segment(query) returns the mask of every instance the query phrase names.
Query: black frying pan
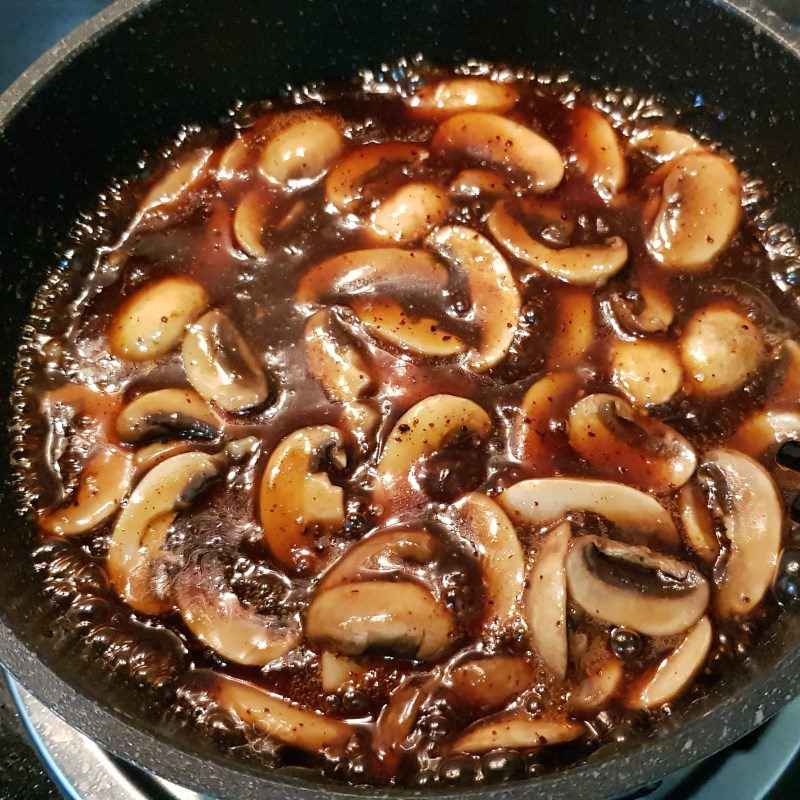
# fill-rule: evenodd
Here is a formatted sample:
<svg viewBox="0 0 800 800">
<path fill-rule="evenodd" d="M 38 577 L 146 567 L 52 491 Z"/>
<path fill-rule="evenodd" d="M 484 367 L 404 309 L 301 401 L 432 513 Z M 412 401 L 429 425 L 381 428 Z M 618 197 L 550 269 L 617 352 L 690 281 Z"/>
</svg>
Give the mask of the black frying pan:
<svg viewBox="0 0 800 800">
<path fill-rule="evenodd" d="M 573 73 L 577 77 L 663 95 L 669 105 L 685 109 L 684 123 L 727 144 L 743 167 L 764 179 L 775 195 L 781 218 L 800 228 L 800 40 L 788 27 L 752 3 L 703 0 L 443 0 L 291 0 L 120 0 L 43 57 L 0 98 L 0 279 L 4 335 L 0 348 L 0 430 L 7 431 L 13 362 L 32 296 L 55 260 L 71 221 L 92 203 L 112 175 L 132 172 L 138 152 L 169 139 L 183 122 L 213 119 L 237 98 L 253 99 L 274 93 L 285 84 L 352 75 L 357 69 L 421 52 L 431 61 L 446 65 L 476 58 Z M 325 796 L 378 797 L 414 794 L 324 785 L 298 773 L 258 771 L 163 717 L 144 695 L 110 678 L 103 667 L 53 633 L 53 613 L 42 600 L 29 555 L 32 532 L 15 511 L 6 446 L 0 468 L 0 658 L 27 688 L 70 723 L 116 754 L 166 778 L 221 798 L 299 799 Z M 749 661 L 642 744 L 597 751 L 589 761 L 539 779 L 495 788 L 436 793 L 435 797 L 528 798 L 620 797 L 726 746 L 774 714 L 800 690 L 800 619 L 785 616 L 770 630 Z"/>
</svg>

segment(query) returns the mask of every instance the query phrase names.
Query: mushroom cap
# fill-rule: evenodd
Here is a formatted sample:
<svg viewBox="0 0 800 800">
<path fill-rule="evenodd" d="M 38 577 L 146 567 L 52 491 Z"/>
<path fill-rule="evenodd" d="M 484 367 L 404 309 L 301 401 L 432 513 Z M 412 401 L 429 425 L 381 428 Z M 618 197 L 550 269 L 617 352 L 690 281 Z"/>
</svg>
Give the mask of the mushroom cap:
<svg viewBox="0 0 800 800">
<path fill-rule="evenodd" d="M 221 421 L 200 395 L 191 390 L 171 388 L 142 393 L 121 410 L 117 420 L 116 431 L 122 441 L 140 444 L 171 438 L 182 438 L 204 440 L 216 440 L 220 437 L 222 425 Z"/>
<path fill-rule="evenodd" d="M 369 218 L 370 231 L 377 241 L 389 241 L 398 244 L 410 244 L 419 240 L 444 221 L 451 204 L 446 187 L 432 182 L 412 182 L 398 188 L 372 211 Z"/>
<path fill-rule="evenodd" d="M 660 163 L 668 162 L 679 156 L 702 149 L 702 145 L 690 134 L 663 126 L 653 126 L 637 132 L 630 140 L 631 144 L 639 150 Z"/>
<path fill-rule="evenodd" d="M 611 350 L 612 375 L 614 382 L 626 396 L 630 402 L 638 406 L 648 406 L 657 405 L 667 402 L 679 392 L 683 381 L 683 369 L 675 348 L 669 343 L 641 340 L 619 340 L 612 345 Z"/>
<path fill-rule="evenodd" d="M 407 105 L 416 116 L 432 119 L 439 119 L 467 111 L 475 111 L 502 114 L 510 110 L 517 103 L 519 95 L 515 87 L 485 78 L 475 77 L 458 77 L 424 85 L 417 89 L 407 101 Z"/>
<path fill-rule="evenodd" d="M 596 109 L 584 106 L 577 106 L 570 112 L 570 143 L 577 156 L 577 167 L 606 199 L 624 188 L 627 176 L 627 168 L 623 152 L 615 130 L 606 117 Z"/>
</svg>

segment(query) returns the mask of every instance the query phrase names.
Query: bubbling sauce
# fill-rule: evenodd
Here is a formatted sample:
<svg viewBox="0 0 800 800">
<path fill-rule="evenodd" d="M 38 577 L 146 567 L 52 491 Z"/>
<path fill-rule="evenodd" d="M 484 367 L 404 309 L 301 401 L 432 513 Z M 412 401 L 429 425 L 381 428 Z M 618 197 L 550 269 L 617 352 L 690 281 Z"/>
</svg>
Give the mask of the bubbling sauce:
<svg viewBox="0 0 800 800">
<path fill-rule="evenodd" d="M 800 438 L 800 349 L 796 301 L 756 183 L 745 179 L 723 150 L 678 129 L 673 117 L 651 102 L 489 66 L 450 73 L 416 65 L 386 80 L 367 73 L 356 85 L 322 87 L 236 110 L 224 125 L 185 130 L 174 146 L 143 162 L 143 175 L 115 185 L 77 230 L 73 246 L 38 298 L 18 369 L 18 481 L 26 509 L 35 514 L 43 542 L 35 554 L 47 593 L 75 631 L 114 669 L 219 740 L 272 766 L 304 764 L 345 782 L 429 786 L 510 780 L 572 762 L 601 746 L 647 735 L 676 704 L 688 702 L 743 656 L 760 627 L 796 595 L 797 552 L 788 544 L 786 507 L 799 480 L 774 458 L 783 443 Z"/>
</svg>

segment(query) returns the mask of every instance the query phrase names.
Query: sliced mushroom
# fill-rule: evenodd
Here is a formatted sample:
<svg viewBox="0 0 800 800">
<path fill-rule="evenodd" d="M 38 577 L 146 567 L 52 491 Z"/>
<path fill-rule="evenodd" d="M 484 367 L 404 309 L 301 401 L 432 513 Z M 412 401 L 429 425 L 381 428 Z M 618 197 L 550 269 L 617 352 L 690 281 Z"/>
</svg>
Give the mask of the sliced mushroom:
<svg viewBox="0 0 800 800">
<path fill-rule="evenodd" d="M 683 381 L 683 370 L 675 348 L 668 343 L 640 340 L 629 341 L 617 340 L 611 347 L 610 353 L 613 382 L 634 405 L 645 407 L 665 403 L 674 397 L 680 389 Z"/>
<path fill-rule="evenodd" d="M 242 603 L 233 591 L 225 587 L 224 575 L 220 565 L 206 563 L 202 567 L 197 565 L 187 568 L 178 579 L 175 592 L 176 602 L 184 622 L 195 637 L 227 660 L 244 665 L 263 666 L 286 654 L 299 644 L 301 633 L 299 625 L 262 615 Z"/>
<path fill-rule="evenodd" d="M 573 539 L 566 561 L 567 580 L 570 598 L 590 616 L 611 625 L 625 627 L 650 636 L 667 636 L 680 633 L 691 627 L 703 616 L 709 603 L 710 589 L 707 580 L 692 565 L 661 554 L 642 546 L 630 545 L 595 535 L 586 535 Z"/>
<path fill-rule="evenodd" d="M 206 166 L 213 152 L 210 148 L 201 148 L 182 159 L 177 165 L 172 167 L 154 184 L 141 203 L 139 215 L 151 213 L 166 206 L 170 206 L 177 202 L 185 192 L 197 183 L 203 174 Z"/>
<path fill-rule="evenodd" d="M 498 363 L 506 354 L 515 335 L 521 303 L 520 296 L 513 277 L 504 258 L 489 240 L 469 228 L 454 225 L 442 228 L 427 239 L 429 245 L 457 263 L 465 273 L 473 306 L 472 313 L 473 320 L 480 330 L 480 344 L 467 355 L 467 366 L 475 371 L 482 372 Z"/>
<path fill-rule="evenodd" d="M 702 149 L 700 143 L 690 134 L 667 127 L 655 126 L 636 133 L 630 140 L 633 146 L 658 162 L 662 163 L 670 161 L 679 156 Z"/>
<path fill-rule="evenodd" d="M 356 682 L 364 675 L 367 670 L 364 666 L 353 660 L 330 651 L 324 651 L 320 657 L 320 680 L 323 691 L 327 693 L 341 692 L 349 683 Z"/>
<path fill-rule="evenodd" d="M 577 156 L 577 164 L 579 169 L 606 199 L 621 190 L 626 182 L 627 170 L 625 159 L 615 130 L 603 114 L 593 108 L 578 106 L 571 111 L 570 116 L 571 128 L 570 143 Z"/>
<path fill-rule="evenodd" d="M 646 416 L 622 399 L 609 394 L 594 394 L 581 399 L 573 406 L 568 423 L 569 444 L 600 473 L 610 477 L 621 477 L 627 482 L 658 492 L 680 487 L 691 477 L 697 466 L 696 453 L 688 440 L 660 421 Z"/>
<path fill-rule="evenodd" d="M 423 706 L 438 682 L 437 669 L 431 674 L 406 678 L 391 694 L 388 701 L 378 716 L 372 740 L 373 748 L 378 759 L 389 769 L 396 769 L 406 752 L 405 745 L 411 735 Z"/>
<path fill-rule="evenodd" d="M 732 443 L 739 450 L 755 459 L 759 459 L 768 454 L 772 456 L 779 446 L 786 441 L 800 441 L 800 411 L 767 410 L 754 413 L 742 423 L 737 430 Z"/>
<path fill-rule="evenodd" d="M 570 522 L 564 522 L 550 532 L 539 548 L 535 558 L 525 594 L 525 606 L 531 642 L 546 667 L 560 680 L 565 680 L 568 663 L 567 598 L 567 588 L 565 563 L 572 536 Z"/>
<path fill-rule="evenodd" d="M 733 450 L 715 449 L 707 453 L 701 468 L 713 475 L 717 485 L 716 498 L 721 510 L 724 533 L 728 544 L 728 554 L 722 575 L 718 582 L 715 601 L 718 612 L 725 616 L 737 616 L 749 613 L 758 605 L 769 587 L 778 561 L 783 525 L 783 508 L 778 492 L 772 479 L 766 470 L 750 457 Z"/>
<path fill-rule="evenodd" d="M 222 152 L 219 161 L 216 174 L 218 180 L 223 181 L 241 177 L 245 174 L 242 168 L 247 160 L 250 150 L 252 137 L 240 131 L 237 136 L 228 144 Z"/>
<path fill-rule="evenodd" d="M 133 460 L 136 479 L 141 478 L 155 466 L 173 456 L 196 450 L 198 446 L 197 442 L 184 439 L 179 440 L 157 441 L 138 448 L 134 454 Z"/>
<path fill-rule="evenodd" d="M 326 716 L 318 712 L 303 708 L 263 690 L 250 683 L 215 672 L 216 685 L 213 697 L 219 704 L 247 725 L 251 725 L 264 733 L 290 745 L 316 753 L 324 749 L 342 750 L 354 732 L 353 727 L 346 722 Z"/>
<path fill-rule="evenodd" d="M 430 182 L 413 182 L 399 188 L 379 204 L 369 217 L 370 230 L 377 240 L 388 240 L 397 244 L 409 244 L 420 240 L 445 220 L 450 204 L 446 187 Z"/>
<path fill-rule="evenodd" d="M 192 452 L 170 458 L 157 465 L 139 482 L 117 520 L 111 537 L 107 566 L 112 585 L 125 602 L 136 610 L 148 614 L 164 613 L 172 607 L 172 599 L 159 596 L 154 590 L 152 579 L 154 566 L 166 558 L 163 548 L 166 536 L 177 513 L 191 504 L 202 490 L 219 477 L 224 460 L 203 453 Z"/>
<path fill-rule="evenodd" d="M 681 342 L 681 355 L 692 389 L 701 395 L 714 396 L 730 393 L 744 384 L 756 370 L 764 357 L 765 349 L 763 336 L 757 324 L 738 309 L 715 303 L 695 313 L 685 326 Z"/>
<path fill-rule="evenodd" d="M 601 515 L 621 529 L 621 533 L 634 541 L 641 541 L 656 548 L 676 549 L 680 543 L 678 532 L 667 509 L 650 495 L 619 483 L 579 478 L 543 478 L 523 481 L 507 489 L 498 499 L 513 520 L 532 526 L 544 526 L 562 519 L 571 513 L 588 512 Z"/>
<path fill-rule="evenodd" d="M 562 180 L 564 173 L 563 157 L 552 144 L 534 131 L 511 120 L 495 114 L 476 111 L 461 113 L 449 118 L 438 126 L 432 138 L 432 149 L 440 151 L 461 151 L 478 160 L 489 161 L 526 176 L 532 189 L 542 192 L 555 188 Z"/>
<path fill-rule="evenodd" d="M 242 335 L 232 321 L 220 309 L 212 309 L 191 325 L 184 339 L 182 349 L 182 359 L 187 378 L 201 396 L 226 411 L 241 412 L 263 403 L 268 395 L 268 386 L 265 374 Z"/>
<path fill-rule="evenodd" d="M 291 188 L 307 186 L 316 181 L 339 156 L 344 146 L 344 139 L 340 129 L 334 121 L 315 114 L 289 114 L 276 122 L 259 156 L 258 167 L 262 176 L 270 182 Z"/>
<path fill-rule="evenodd" d="M 483 196 L 491 197 L 507 195 L 510 191 L 510 183 L 508 179 L 491 170 L 480 168 L 469 168 L 459 172 L 450 184 L 449 190 L 453 195 L 473 198 Z"/>
<path fill-rule="evenodd" d="M 490 232 L 499 243 L 516 257 L 533 268 L 559 280 L 575 285 L 597 288 L 602 286 L 626 264 L 628 257 L 628 246 L 621 237 L 611 237 L 601 244 L 574 245 L 558 249 L 552 248 L 533 238 L 523 225 L 508 212 L 508 201 L 500 200 L 487 215 L 487 224 Z"/>
<path fill-rule="evenodd" d="M 452 745 L 451 752 L 480 753 L 500 748 L 517 749 L 541 747 L 573 741 L 586 733 L 584 724 L 564 718 L 544 718 L 540 716 L 535 717 L 522 711 L 508 711 L 477 722 L 465 731 Z"/>
<path fill-rule="evenodd" d="M 387 439 L 377 465 L 377 476 L 386 494 L 399 495 L 409 487 L 410 473 L 420 460 L 445 446 L 451 438 L 466 432 L 481 437 L 486 435 L 491 427 L 491 421 L 487 413 L 473 401 L 452 395 L 438 394 L 424 399 L 411 408 L 397 421 Z"/>
<path fill-rule="evenodd" d="M 453 619 L 447 609 L 426 590 L 417 584 L 409 582 L 364 581 L 357 583 L 341 585 L 318 593 L 309 606 L 305 622 L 305 634 L 311 640 L 345 655 L 352 656 L 366 653 L 387 653 L 423 661 L 436 659 L 451 647 L 456 637 Z"/>
<path fill-rule="evenodd" d="M 703 666 L 711 649 L 713 633 L 712 626 L 708 618 L 703 616 L 685 636 L 679 645 L 655 667 L 636 680 L 627 688 L 625 702 L 628 707 L 640 709 L 657 707 L 672 700 L 686 689 Z"/>
<path fill-rule="evenodd" d="M 780 358 L 783 368 L 780 383 L 770 399 L 775 404 L 787 404 L 795 408 L 800 397 L 800 342 L 790 339 L 783 343 L 780 350 Z"/>
<path fill-rule="evenodd" d="M 562 369 L 576 366 L 581 362 L 594 341 L 595 332 L 594 305 L 591 291 L 574 287 L 567 287 L 558 294 L 558 300 L 553 327 L 552 343 L 547 359 L 548 369 Z"/>
<path fill-rule="evenodd" d="M 402 351 L 432 358 L 446 358 L 455 356 L 465 352 L 467 348 L 463 340 L 449 332 L 435 319 L 428 317 L 414 317 L 395 301 L 386 299 L 355 301 L 351 306 L 364 328 L 372 335 L 394 346 Z"/>
<path fill-rule="evenodd" d="M 273 451 L 269 458 L 262 480 L 259 499 L 260 517 L 265 539 L 274 557 L 285 566 L 296 567 L 308 556 L 313 546 L 313 536 L 309 529 L 312 525 L 334 530 L 344 523 L 344 510 L 343 489 L 332 484 L 329 477 L 321 468 L 325 458 L 340 468 L 346 464 L 342 434 L 335 428 L 323 425 L 302 428 L 285 437 Z"/>
<path fill-rule="evenodd" d="M 651 256 L 665 269 L 692 272 L 708 269 L 728 244 L 738 229 L 741 216 L 741 180 L 735 167 L 728 160 L 709 152 L 691 152 L 671 160 L 661 193 L 661 204 L 645 243 Z"/>
<path fill-rule="evenodd" d="M 615 319 L 626 331 L 636 334 L 646 334 L 663 332 L 669 328 L 674 318 L 674 307 L 667 293 L 653 285 L 642 283 L 637 291 L 629 293 L 614 292 L 608 302 Z"/>
<path fill-rule="evenodd" d="M 683 486 L 680 491 L 678 497 L 679 512 L 683 527 L 685 539 L 691 550 L 708 564 L 714 564 L 719 556 L 720 552 L 720 546 L 716 536 L 713 517 L 699 486 L 694 481 Z"/>
<path fill-rule="evenodd" d="M 505 631 L 519 619 L 522 595 L 524 587 L 525 571 L 522 549 L 515 530 L 502 508 L 488 496 L 474 492 L 466 495 L 453 506 L 452 512 L 454 524 L 457 534 L 474 545 L 481 568 L 486 596 L 483 620 L 484 629 L 496 634 Z"/>
<path fill-rule="evenodd" d="M 574 688 L 569 697 L 569 707 L 573 710 L 584 714 L 593 712 L 605 705 L 617 694 L 623 684 L 624 672 L 621 662 L 614 656 L 606 652 L 604 656 L 594 661 L 586 671 L 586 677 Z"/>
<path fill-rule="evenodd" d="M 117 434 L 122 441 L 143 444 L 159 440 L 180 438 L 211 441 L 219 439 L 221 432 L 221 421 L 204 400 L 195 391 L 183 389 L 163 389 L 142 394 L 125 406 L 117 418 Z"/>
<path fill-rule="evenodd" d="M 256 259 L 266 259 L 268 254 L 264 244 L 264 237 L 267 224 L 272 215 L 272 210 L 268 204 L 268 196 L 258 188 L 249 192 L 240 200 L 233 217 L 233 231 L 236 241 L 245 254 Z"/>
<path fill-rule="evenodd" d="M 365 573 L 374 578 L 381 574 L 397 572 L 403 561 L 409 561 L 419 564 L 428 564 L 434 559 L 438 550 L 438 538 L 424 530 L 404 530 L 402 531 L 385 531 L 371 535 L 355 544 L 324 574 L 317 587 L 318 592 L 356 581 L 365 577 Z"/>
<path fill-rule="evenodd" d="M 487 112 L 502 114 L 513 108 L 519 97 L 518 92 L 511 86 L 485 78 L 465 77 L 463 78 L 452 78 L 420 87 L 407 101 L 407 105 L 418 116 L 437 119 L 468 111 Z"/>
<path fill-rule="evenodd" d="M 448 677 L 448 683 L 460 701 L 485 711 L 501 708 L 523 692 L 534 680 L 534 675 L 530 666 L 523 657 L 514 655 L 495 654 L 490 656 L 475 658 L 462 662 L 450 670 Z"/>
<path fill-rule="evenodd" d="M 209 301 L 206 291 L 199 283 L 187 277 L 175 276 L 151 282 L 140 289 L 122 304 L 112 319 L 108 333 L 109 343 L 112 353 L 120 358 L 132 361 L 142 361 L 153 360 L 167 353 L 178 345 L 188 325 L 200 316 L 208 305 Z"/>
</svg>

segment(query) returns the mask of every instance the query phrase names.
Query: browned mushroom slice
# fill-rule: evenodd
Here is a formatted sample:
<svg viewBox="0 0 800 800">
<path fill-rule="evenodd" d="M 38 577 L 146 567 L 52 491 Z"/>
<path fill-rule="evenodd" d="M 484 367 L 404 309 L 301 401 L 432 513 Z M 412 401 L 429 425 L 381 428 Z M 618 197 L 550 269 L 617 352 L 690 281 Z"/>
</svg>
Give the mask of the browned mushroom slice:
<svg viewBox="0 0 800 800">
<path fill-rule="evenodd" d="M 786 340 L 780 350 L 780 358 L 783 368 L 780 383 L 770 399 L 775 405 L 786 404 L 796 407 L 800 393 L 800 342 L 793 340 Z"/>
<path fill-rule="evenodd" d="M 485 436 L 491 428 L 491 421 L 487 413 L 476 403 L 466 398 L 443 394 L 427 397 L 415 405 L 399 418 L 388 437 L 377 465 L 377 476 L 386 494 L 398 495 L 409 488 L 409 480 L 412 471 L 422 459 L 445 446 L 450 439 L 466 432 L 481 437 Z"/>
<path fill-rule="evenodd" d="M 454 225 L 442 228 L 428 238 L 428 244 L 446 257 L 455 261 L 465 273 L 473 306 L 472 316 L 481 333 L 479 346 L 470 351 L 467 357 L 467 366 L 471 369 L 481 372 L 495 365 L 505 356 L 515 335 L 521 303 L 521 299 L 513 277 L 505 260 L 489 240 L 469 228 Z"/>
<path fill-rule="evenodd" d="M 401 187 L 379 204 L 369 217 L 370 230 L 377 240 L 388 240 L 397 244 L 409 244 L 420 240 L 445 220 L 450 204 L 446 188 L 438 184 L 427 182 L 413 182 Z"/>
<path fill-rule="evenodd" d="M 197 183 L 202 176 L 213 151 L 209 148 L 202 148 L 185 157 L 175 166 L 171 167 L 152 187 L 143 200 L 140 206 L 139 215 L 153 212 L 174 204 L 183 196 L 185 192 Z"/>
<path fill-rule="evenodd" d="M 486 217 L 489 230 L 496 240 L 513 255 L 533 268 L 559 280 L 575 285 L 597 288 L 602 286 L 626 264 L 628 257 L 628 246 L 621 237 L 611 237 L 601 244 L 575 245 L 554 249 L 533 238 L 526 228 L 508 212 L 508 201 L 500 200 Z"/>
<path fill-rule="evenodd" d="M 372 290 L 401 286 L 417 286 L 441 293 L 446 287 L 448 279 L 448 269 L 430 253 L 421 249 L 375 248 L 350 252 L 334 256 L 317 264 L 307 271 L 300 281 L 296 296 L 297 306 L 309 310 L 319 304 L 322 297 L 326 295 L 347 294 L 350 299 L 366 289 Z"/>
<path fill-rule="evenodd" d="M 517 102 L 519 95 L 513 87 L 486 78 L 470 77 L 452 78 L 435 83 L 422 86 L 407 100 L 407 105 L 416 115 L 428 118 L 438 119 L 466 111 L 487 112 L 501 114 L 510 110 Z"/>
<path fill-rule="evenodd" d="M 514 172 L 527 176 L 532 189 L 543 192 L 555 188 L 562 180 L 564 173 L 563 157 L 552 144 L 529 128 L 496 114 L 480 112 L 464 112 L 451 117 L 439 125 L 432 138 L 432 149 L 440 151 L 461 151 L 478 160 L 493 162 Z"/>
<path fill-rule="evenodd" d="M 117 433 L 122 441 L 141 444 L 171 438 L 215 440 L 221 436 L 221 421 L 204 400 L 195 391 L 183 389 L 163 389 L 142 394 L 124 407 L 117 418 Z"/>
<path fill-rule="evenodd" d="M 246 172 L 243 168 L 248 158 L 253 138 L 247 133 L 239 132 L 237 136 L 229 143 L 221 153 L 216 172 L 217 180 L 224 181 L 246 176 Z"/>
<path fill-rule="evenodd" d="M 513 520 L 532 526 L 544 526 L 562 519 L 572 512 L 590 512 L 603 516 L 621 529 L 620 533 L 636 541 L 641 541 L 656 548 L 675 549 L 680 543 L 678 532 L 667 509 L 650 495 L 619 483 L 581 478 L 543 478 L 523 481 L 507 489 L 498 499 Z"/>
<path fill-rule="evenodd" d="M 379 574 L 397 572 L 403 561 L 409 561 L 419 564 L 427 564 L 433 561 L 438 550 L 438 539 L 427 531 L 419 530 L 404 530 L 402 531 L 385 531 L 371 535 L 352 546 L 339 560 L 334 563 L 321 579 L 316 590 L 320 592 L 347 583 L 355 582 L 369 573 L 370 577 L 375 577 Z"/>
<path fill-rule="evenodd" d="M 568 423 L 568 433 L 571 446 L 601 474 L 611 477 L 619 477 L 642 488 L 660 492 L 680 487 L 692 476 L 697 465 L 697 457 L 690 443 L 673 429 L 658 420 L 646 416 L 620 398 L 607 394 L 594 394 L 581 399 L 573 406 Z"/>
<path fill-rule="evenodd" d="M 187 277 L 175 276 L 151 282 L 140 289 L 122 304 L 112 319 L 108 333 L 109 343 L 112 353 L 120 358 L 133 361 L 144 361 L 156 359 L 173 349 L 181 340 L 188 325 L 203 313 L 209 302 L 205 289 L 197 282 Z"/>
<path fill-rule="evenodd" d="M 613 381 L 633 404 L 644 407 L 665 403 L 674 397 L 680 389 L 683 381 L 683 370 L 675 348 L 669 343 L 640 340 L 629 341 L 619 340 L 611 345 L 610 356 Z"/>
<path fill-rule="evenodd" d="M 351 307 L 361 323 L 369 333 L 402 351 L 433 358 L 446 358 L 458 355 L 466 351 L 466 345 L 461 339 L 449 332 L 435 319 L 428 317 L 414 317 L 399 304 L 392 300 L 385 299 L 365 300 L 352 301 Z"/>
<path fill-rule="evenodd" d="M 266 227 L 272 215 L 273 211 L 268 204 L 269 196 L 258 188 L 249 192 L 240 200 L 233 217 L 233 232 L 237 243 L 244 253 L 255 259 L 266 259 L 267 251 L 264 245 L 264 239 Z"/>
<path fill-rule="evenodd" d="M 341 585 L 319 592 L 309 606 L 305 621 L 305 634 L 311 640 L 342 654 L 352 656 L 368 652 L 394 655 L 426 661 L 436 659 L 449 649 L 456 639 L 454 622 L 448 610 L 421 586 L 410 582 L 366 581 Z"/>
<path fill-rule="evenodd" d="M 572 537 L 570 523 L 566 522 L 559 525 L 547 535 L 536 554 L 525 595 L 525 606 L 532 646 L 546 667 L 561 681 L 566 677 L 568 661 L 566 558 Z"/>
<path fill-rule="evenodd" d="M 630 140 L 633 146 L 655 160 L 662 163 L 670 161 L 679 156 L 702 149 L 700 143 L 690 134 L 666 127 L 660 126 L 654 126 L 636 133 Z"/>
<path fill-rule="evenodd" d="M 623 684 L 624 672 L 621 662 L 614 656 L 606 652 L 602 657 L 597 659 L 588 667 L 585 678 L 574 688 L 569 697 L 569 706 L 572 710 L 586 714 L 593 712 L 603 706 L 617 694 Z"/>
<path fill-rule="evenodd" d="M 485 711 L 501 708 L 523 692 L 534 680 L 534 674 L 530 666 L 523 657 L 514 655 L 496 654 L 489 656 L 474 658 L 460 663 L 449 671 L 447 682 L 455 692 L 459 700 Z"/>
<path fill-rule="evenodd" d="M 687 633 L 679 645 L 653 668 L 634 681 L 626 690 L 625 703 L 630 708 L 652 708 L 660 706 L 673 699 L 687 689 L 695 676 L 703 667 L 711 648 L 713 633 L 712 626 L 708 618 L 704 616 Z"/>
<path fill-rule="evenodd" d="M 116 513 L 130 490 L 134 475 L 134 467 L 131 455 L 112 445 L 105 445 L 88 459 L 81 473 L 78 485 L 74 493 L 60 506 L 43 514 L 38 522 L 46 531 L 62 536 L 70 536 L 84 533 L 99 527 Z"/>
<path fill-rule="evenodd" d="M 629 293 L 623 293 L 617 292 L 612 294 L 608 303 L 615 319 L 626 331 L 636 334 L 646 334 L 663 332 L 669 328 L 674 318 L 674 307 L 667 293 L 656 287 L 643 282 L 637 290 Z"/>
<path fill-rule="evenodd" d="M 449 190 L 453 195 L 473 198 L 483 196 L 490 197 L 508 195 L 511 189 L 511 185 L 508 179 L 491 170 L 480 168 L 468 168 L 459 173 L 450 184 Z"/>
<path fill-rule="evenodd" d="M 691 550 L 707 563 L 714 564 L 720 553 L 720 545 L 716 535 L 713 517 L 702 491 L 694 480 L 681 488 L 678 497 L 679 511 L 685 539 Z"/>
<path fill-rule="evenodd" d="M 196 565 L 186 569 L 178 578 L 175 592 L 176 602 L 184 622 L 194 636 L 228 661 L 246 665 L 263 666 L 286 654 L 298 645 L 301 633 L 299 625 L 281 621 L 275 617 L 267 617 L 242 604 L 234 592 L 225 587 L 224 577 L 221 567 L 206 564 L 202 567 Z"/>
<path fill-rule="evenodd" d="M 737 449 L 754 458 L 759 459 L 768 454 L 773 455 L 779 446 L 786 441 L 800 441 L 800 411 L 783 411 L 775 409 L 757 412 L 746 419 L 738 428 L 733 440 L 733 444 Z M 795 403 L 800 400 L 799 395 Z"/>
<path fill-rule="evenodd" d="M 603 114 L 592 108 L 580 106 L 572 110 L 570 116 L 571 127 L 570 143 L 577 156 L 577 165 L 580 170 L 592 183 L 602 196 L 608 198 L 622 189 L 626 181 L 627 171 L 625 159 L 615 130 Z"/>
<path fill-rule="evenodd" d="M 701 468 L 709 472 L 715 484 L 715 498 L 721 510 L 724 534 L 728 544 L 727 560 L 715 593 L 715 603 L 719 612 L 727 617 L 748 614 L 759 604 L 770 584 L 778 562 L 783 524 L 783 508 L 778 492 L 772 479 L 765 469 L 750 457 L 733 450 L 717 449 L 707 452 Z"/>
<path fill-rule="evenodd" d="M 318 752 L 325 749 L 343 750 L 348 740 L 355 732 L 353 727 L 347 722 L 326 716 L 318 712 L 303 708 L 247 682 L 215 672 L 216 686 L 212 696 L 220 705 L 246 724 L 289 745 L 313 752 Z"/>
<path fill-rule="evenodd" d="M 734 166 L 724 158 L 709 152 L 683 154 L 671 161 L 662 189 L 660 207 L 646 240 L 648 251 L 664 269 L 693 272 L 709 268 L 718 254 L 724 250 L 738 229 L 741 215 L 741 180 Z"/>
<path fill-rule="evenodd" d="M 544 718 L 540 716 L 535 717 L 522 711 L 509 711 L 479 721 L 466 730 L 451 746 L 451 752 L 480 753 L 500 748 L 517 749 L 541 747 L 568 742 L 579 738 L 586 733 L 585 725 L 565 718 Z"/>
<path fill-rule="evenodd" d="M 327 693 L 341 692 L 349 683 L 356 682 L 367 672 L 367 668 L 351 659 L 330 651 L 324 651 L 320 657 L 320 681 L 323 691 Z"/>
<path fill-rule="evenodd" d="M 224 460 L 197 451 L 172 457 L 155 466 L 136 486 L 113 529 L 108 556 L 108 571 L 112 584 L 119 595 L 137 611 L 152 614 L 165 612 L 171 608 L 172 600 L 155 593 L 152 581 L 152 573 L 155 565 L 166 558 L 163 549 L 164 541 L 177 512 L 188 506 L 207 485 L 219 477 Z"/>
<path fill-rule="evenodd" d="M 453 521 L 457 534 L 474 545 L 481 568 L 486 595 L 486 607 L 483 620 L 485 629 L 496 634 L 508 629 L 520 617 L 522 593 L 524 588 L 525 570 L 522 549 L 515 530 L 502 508 L 488 496 L 478 493 L 469 493 L 457 502 L 452 509 Z"/>
<path fill-rule="evenodd" d="M 547 358 L 548 369 L 562 369 L 576 366 L 580 363 L 593 343 L 595 331 L 594 304 L 591 291 L 573 287 L 565 287 L 558 295 L 558 302 L 553 327 L 552 343 Z"/>
<path fill-rule="evenodd" d="M 566 561 L 567 582 L 571 599 L 590 616 L 611 625 L 622 626 L 650 636 L 667 636 L 681 633 L 696 623 L 706 611 L 710 595 L 709 583 L 692 565 L 658 553 L 645 547 L 621 543 L 601 536 L 585 535 L 573 539 Z"/>
<path fill-rule="evenodd" d="M 681 355 L 692 390 L 698 394 L 713 396 L 730 393 L 744 384 L 756 370 L 764 357 L 765 349 L 763 336 L 758 325 L 739 309 L 721 304 L 716 304 L 707 307 L 693 315 L 684 328 L 681 344 Z"/>
<path fill-rule="evenodd" d="M 335 428 L 323 425 L 300 429 L 284 438 L 270 455 L 262 480 L 259 499 L 260 517 L 265 539 L 274 557 L 285 566 L 296 567 L 308 556 L 313 545 L 313 538 L 308 529 L 313 525 L 329 529 L 339 528 L 344 521 L 343 489 L 332 484 L 323 467 L 325 459 L 340 467 L 346 464 L 342 434 Z"/>
<path fill-rule="evenodd" d="M 212 309 L 191 325 L 184 339 L 182 349 L 182 359 L 187 378 L 199 394 L 225 411 L 241 412 L 263 403 L 268 396 L 268 386 L 265 374 L 242 335 L 232 321 L 220 309 Z"/>
<path fill-rule="evenodd" d="M 197 449 L 197 442 L 181 439 L 176 440 L 156 441 L 137 449 L 133 457 L 135 476 L 138 479 L 142 477 L 156 465 L 173 456 L 189 452 Z"/>
<path fill-rule="evenodd" d="M 389 700 L 380 713 L 376 722 L 372 743 L 377 758 L 389 769 L 395 769 L 406 753 L 405 747 L 424 704 L 437 684 L 438 680 L 437 669 L 431 674 L 407 678 L 391 693 Z"/>
<path fill-rule="evenodd" d="M 344 146 L 344 139 L 338 125 L 332 120 L 315 114 L 303 113 L 290 113 L 275 121 L 259 156 L 258 167 L 262 176 L 270 182 L 291 188 L 297 188 L 309 185 L 322 176 L 332 162 L 338 158 Z"/>
</svg>

